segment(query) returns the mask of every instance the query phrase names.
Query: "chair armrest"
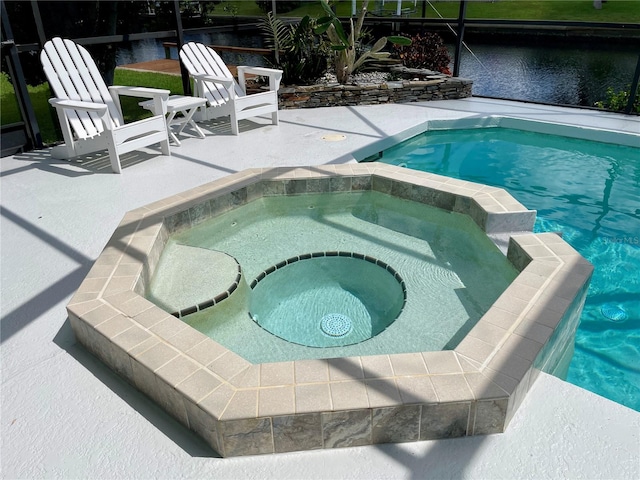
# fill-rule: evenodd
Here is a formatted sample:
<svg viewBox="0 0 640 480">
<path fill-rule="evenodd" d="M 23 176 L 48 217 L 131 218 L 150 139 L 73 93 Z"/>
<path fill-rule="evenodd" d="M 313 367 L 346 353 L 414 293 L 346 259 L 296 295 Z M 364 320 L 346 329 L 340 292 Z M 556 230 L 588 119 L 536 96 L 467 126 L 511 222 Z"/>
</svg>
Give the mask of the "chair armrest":
<svg viewBox="0 0 640 480">
<path fill-rule="evenodd" d="M 234 86 L 234 79 L 227 77 L 218 77 L 213 75 L 203 74 L 192 74 L 191 76 L 196 80 L 208 82 L 221 83 L 225 88 L 229 89 Z"/>
<path fill-rule="evenodd" d="M 154 99 L 154 110 L 158 114 L 166 115 L 167 111 L 167 106 L 166 106 L 171 90 L 142 87 L 120 86 L 110 86 L 108 89 L 122 117 L 121 106 L 119 100 L 120 95 Z"/>
<path fill-rule="evenodd" d="M 65 114 L 65 110 L 82 111 L 97 114 L 104 126 L 106 130 L 112 130 L 114 126 L 110 118 L 107 105 L 102 103 L 89 102 L 78 100 L 74 100 L 53 98 L 49 100 L 50 105 L 56 108 L 61 127 L 63 128 L 63 135 L 65 135 L 65 124 L 69 137 L 69 117 Z"/>
<path fill-rule="evenodd" d="M 53 107 L 57 108 L 86 111 L 89 112 L 103 113 L 107 111 L 107 104 L 82 101 L 78 100 L 73 100 L 52 98 L 48 101 Z"/>
<path fill-rule="evenodd" d="M 282 70 L 263 67 L 251 66 L 237 66 L 238 71 L 243 71 L 247 73 L 250 73 L 262 76 L 268 76 L 270 77 L 276 75 L 280 77 L 282 76 L 283 72 Z"/>
<path fill-rule="evenodd" d="M 282 70 L 263 67 L 245 66 L 237 66 L 238 78 L 238 82 L 243 90 L 246 91 L 246 84 L 245 73 L 256 74 L 254 75 L 265 76 L 269 78 L 269 88 L 274 91 L 278 91 L 283 73 Z"/>
<path fill-rule="evenodd" d="M 142 87 L 120 86 L 111 86 L 108 87 L 110 91 L 115 92 L 119 95 L 133 96 L 135 97 L 150 98 L 163 97 L 168 98 L 170 94 L 170 90 Z"/>
</svg>

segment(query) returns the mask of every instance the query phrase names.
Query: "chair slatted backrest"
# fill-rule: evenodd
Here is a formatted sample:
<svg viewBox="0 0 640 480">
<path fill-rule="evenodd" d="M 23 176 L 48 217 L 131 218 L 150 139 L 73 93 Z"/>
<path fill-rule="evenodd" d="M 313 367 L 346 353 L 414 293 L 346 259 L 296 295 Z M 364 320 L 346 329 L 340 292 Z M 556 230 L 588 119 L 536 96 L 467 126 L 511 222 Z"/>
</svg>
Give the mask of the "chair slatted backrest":
<svg viewBox="0 0 640 480">
<path fill-rule="evenodd" d="M 106 104 L 114 127 L 123 125 L 123 119 L 93 59 L 87 50 L 83 47 L 70 40 L 56 37 L 46 43 L 40 56 L 44 71 L 56 98 L 61 99 L 76 100 Z M 67 110 L 67 117 L 72 128 L 78 138 L 89 138 L 99 134 L 104 130 L 104 126 L 97 113 Z"/>
<path fill-rule="evenodd" d="M 234 80 L 234 89 L 237 96 L 244 96 L 244 93 L 235 80 L 229 69 L 219 55 L 211 48 L 201 43 L 194 42 L 190 42 L 182 46 L 180 53 L 181 60 L 191 75 L 202 74 L 213 75 L 219 77 L 228 78 Z M 204 91 L 198 93 L 206 98 L 211 106 L 221 105 L 229 101 L 229 94 L 223 85 L 213 82 L 204 82 L 203 86 Z"/>
</svg>

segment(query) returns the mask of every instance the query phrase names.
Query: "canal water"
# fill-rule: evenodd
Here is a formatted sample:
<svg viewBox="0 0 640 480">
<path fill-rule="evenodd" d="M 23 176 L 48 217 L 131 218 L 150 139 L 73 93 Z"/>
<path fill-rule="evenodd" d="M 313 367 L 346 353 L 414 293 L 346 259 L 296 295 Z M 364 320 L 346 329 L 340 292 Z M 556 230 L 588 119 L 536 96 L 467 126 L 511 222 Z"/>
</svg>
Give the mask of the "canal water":
<svg viewBox="0 0 640 480">
<path fill-rule="evenodd" d="M 468 49 L 464 49 L 461 57 L 460 76 L 473 79 L 473 94 L 477 95 L 546 103 L 591 106 L 597 101 L 604 99 L 608 88 L 612 88 L 617 91 L 629 88 L 631 83 L 640 52 L 637 48 L 618 44 L 610 45 L 595 42 L 591 45 L 581 47 L 562 45 L 562 39 L 558 39 L 559 46 L 546 45 L 540 46 L 471 44 Z"/>
<path fill-rule="evenodd" d="M 563 39 L 559 38 L 557 46 L 539 45 L 471 44 L 463 50 L 461 58 L 460 76 L 473 79 L 473 95 L 537 102 L 571 105 L 593 106 L 594 102 L 605 99 L 608 87 L 618 91 L 629 87 L 635 70 L 639 52 L 637 48 L 619 43 L 607 44 L 600 40 L 581 46 L 563 44 Z M 133 41 L 127 48 L 118 48 L 116 63 L 121 65 L 164 58 L 165 53 L 160 40 Z M 263 47 L 261 36 L 240 32 L 190 35 L 185 37 L 187 41 L 199 41 L 207 44 L 252 47 Z M 259 55 L 219 52 L 226 62 L 233 65 L 264 65 L 264 58 Z M 172 48 L 171 57 L 177 58 L 177 51 Z"/>
</svg>

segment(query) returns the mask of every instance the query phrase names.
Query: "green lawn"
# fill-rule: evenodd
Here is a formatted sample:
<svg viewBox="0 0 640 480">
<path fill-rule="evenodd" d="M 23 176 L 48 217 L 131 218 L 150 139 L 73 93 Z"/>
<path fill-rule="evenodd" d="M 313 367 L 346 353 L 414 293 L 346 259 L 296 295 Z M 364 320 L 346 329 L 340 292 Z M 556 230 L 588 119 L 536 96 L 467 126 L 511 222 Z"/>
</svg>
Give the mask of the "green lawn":
<svg viewBox="0 0 640 480">
<path fill-rule="evenodd" d="M 216 4 L 213 13 L 214 16 L 263 16 L 266 14 L 260 8 L 255 1 L 249 0 L 224 0 Z M 308 14 L 313 17 L 317 17 L 322 15 L 323 11 L 319 1 L 308 1 L 306 5 L 286 13 L 286 16 L 302 17 Z"/>
<path fill-rule="evenodd" d="M 55 124 L 54 114 L 48 102 L 51 97 L 48 84 L 45 83 L 34 87 L 29 85 L 27 88 L 35 113 L 41 131 L 41 135 L 45 143 L 55 141 L 58 136 Z M 20 122 L 21 118 L 13 87 L 8 78 L 7 74 L 3 72 L 0 76 L 0 123 L 3 125 Z"/>
<path fill-rule="evenodd" d="M 471 0 L 467 4 L 467 18 L 478 19 L 556 20 L 576 21 L 636 23 L 640 22 L 640 2 L 636 0 L 610 0 L 604 3 L 602 10 L 595 10 L 592 0 Z M 218 16 L 263 16 L 262 12 L 254 1 L 244 0 L 226 0 L 215 6 L 214 15 Z M 426 18 L 439 18 L 439 14 L 445 18 L 458 18 L 459 1 L 441 0 L 430 0 L 426 5 Z M 322 16 L 322 11 L 319 2 L 309 1 L 301 7 L 283 15 L 301 17 L 308 14 L 312 17 Z M 421 17 L 423 0 L 419 0 L 414 8 L 414 0 L 402 0 L 402 9 L 415 10 L 411 17 Z M 339 16 L 351 16 L 352 0 L 341 0 L 336 3 L 336 10 Z M 385 0 L 384 11 L 395 13 L 397 6 L 397 0 Z M 381 8 L 382 1 L 369 0 L 369 10 L 374 11 Z M 357 0 L 357 9 L 360 10 L 363 1 Z"/>
<path fill-rule="evenodd" d="M 180 76 L 150 73 L 119 69 L 116 69 L 114 77 L 114 85 L 140 86 L 158 88 L 170 90 L 172 94 L 179 95 L 183 94 L 182 80 Z M 131 122 L 152 115 L 149 111 L 141 108 L 138 103 L 145 100 L 137 97 L 126 97 L 122 96 L 121 103 L 125 122 Z"/>
<path fill-rule="evenodd" d="M 498 0 L 493 2 L 484 1 L 467 3 L 466 17 L 473 19 L 507 19 L 530 20 L 554 20 L 600 22 L 614 22 L 635 23 L 640 22 L 640 3 L 636 0 L 610 0 L 604 4 L 601 10 L 594 9 L 592 0 L 539 0 L 535 1 L 523 0 Z M 431 1 L 431 3 L 444 18 L 457 18 L 459 9 L 459 2 Z M 432 11 L 428 16 L 437 15 L 427 3 L 427 11 Z M 421 13 L 421 8 L 417 10 Z M 419 0 L 418 5 L 422 4 Z"/>
</svg>

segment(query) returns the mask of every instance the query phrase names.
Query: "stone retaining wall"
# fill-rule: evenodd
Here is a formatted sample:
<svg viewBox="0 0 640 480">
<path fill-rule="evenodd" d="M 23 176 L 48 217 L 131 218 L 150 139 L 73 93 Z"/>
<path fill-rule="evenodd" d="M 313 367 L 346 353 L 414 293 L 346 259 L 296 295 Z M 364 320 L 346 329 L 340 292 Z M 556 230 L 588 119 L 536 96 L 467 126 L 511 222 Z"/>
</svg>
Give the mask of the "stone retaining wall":
<svg viewBox="0 0 640 480">
<path fill-rule="evenodd" d="M 349 84 L 343 85 L 336 83 L 301 86 L 282 87 L 279 91 L 279 109 L 306 108 L 394 103 L 404 103 L 422 101 L 466 98 L 472 95 L 472 80 L 450 76 L 433 72 L 402 68 L 398 73 L 403 77 L 409 77 L 396 80 L 373 84 Z"/>
</svg>

